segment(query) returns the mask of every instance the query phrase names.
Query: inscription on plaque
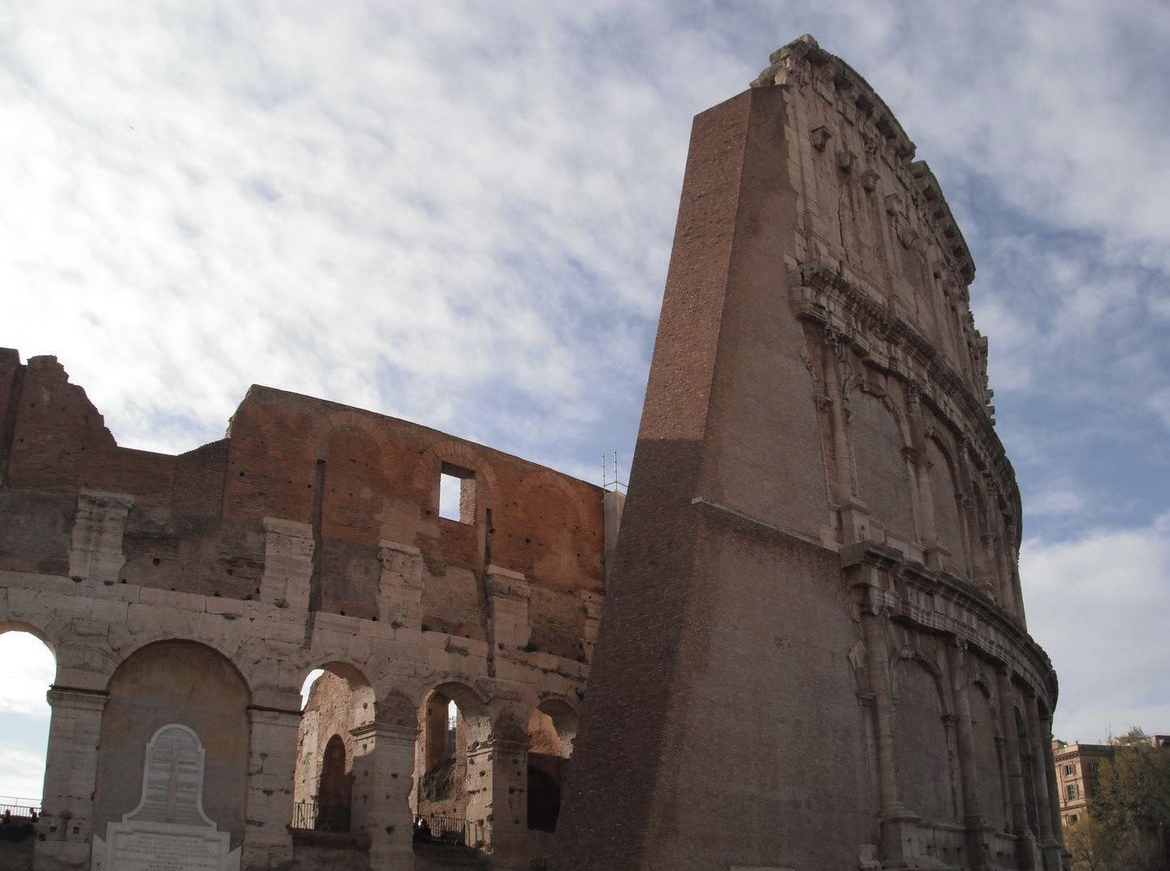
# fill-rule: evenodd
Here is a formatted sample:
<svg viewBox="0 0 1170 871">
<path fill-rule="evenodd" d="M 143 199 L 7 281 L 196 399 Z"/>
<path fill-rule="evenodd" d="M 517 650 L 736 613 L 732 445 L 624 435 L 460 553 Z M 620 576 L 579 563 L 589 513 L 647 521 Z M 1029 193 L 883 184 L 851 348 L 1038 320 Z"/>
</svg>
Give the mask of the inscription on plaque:
<svg viewBox="0 0 1170 871">
<path fill-rule="evenodd" d="M 92 871 L 239 871 L 239 850 L 229 851 L 230 835 L 220 831 L 202 809 L 202 792 L 204 769 L 204 750 L 196 732 L 181 724 L 171 724 L 158 730 L 147 745 L 141 797 L 138 806 L 118 823 L 108 823 L 105 839 L 94 837 Z"/>
</svg>

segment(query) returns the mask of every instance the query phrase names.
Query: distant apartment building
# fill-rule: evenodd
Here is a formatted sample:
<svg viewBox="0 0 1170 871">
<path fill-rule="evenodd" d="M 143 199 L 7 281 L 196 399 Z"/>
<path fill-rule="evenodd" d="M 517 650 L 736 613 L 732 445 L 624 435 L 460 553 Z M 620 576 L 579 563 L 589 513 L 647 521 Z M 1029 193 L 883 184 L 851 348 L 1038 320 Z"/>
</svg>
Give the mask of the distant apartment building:
<svg viewBox="0 0 1170 871">
<path fill-rule="evenodd" d="M 1130 743 L 1132 739 L 1125 736 L 1111 739 L 1108 744 L 1067 743 L 1055 738 L 1052 744 L 1059 795 L 1059 805 L 1062 824 L 1065 828 L 1088 816 L 1090 800 L 1096 795 L 1101 768 L 1101 763 L 1112 758 L 1118 747 Z M 1170 747 L 1170 735 L 1144 736 L 1143 740 L 1157 747 Z"/>
<path fill-rule="evenodd" d="M 1087 815 L 1089 799 L 1096 794 L 1101 763 L 1111 758 L 1116 750 L 1114 745 L 1076 743 L 1068 744 L 1059 740 L 1053 740 L 1053 751 L 1059 795 L 1059 805 L 1062 824 L 1065 828 L 1076 823 Z"/>
</svg>

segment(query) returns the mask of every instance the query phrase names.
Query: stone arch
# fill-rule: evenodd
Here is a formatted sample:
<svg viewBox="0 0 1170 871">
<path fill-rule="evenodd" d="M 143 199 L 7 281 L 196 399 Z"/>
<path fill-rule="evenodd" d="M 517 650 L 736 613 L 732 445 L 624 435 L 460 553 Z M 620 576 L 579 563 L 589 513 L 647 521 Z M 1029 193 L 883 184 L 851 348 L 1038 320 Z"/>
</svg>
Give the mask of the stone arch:
<svg viewBox="0 0 1170 871">
<path fill-rule="evenodd" d="M 250 732 L 248 710 L 252 696 L 246 680 L 232 661 L 210 645 L 190 640 L 169 638 L 140 646 L 118 664 L 107 684 L 108 700 L 101 721 L 94 802 L 94 830 L 104 835 L 106 823 L 116 822 L 139 804 L 145 749 L 149 740 L 163 725 L 180 724 L 197 734 L 205 750 L 203 790 L 205 811 L 221 830 L 230 832 L 232 847 L 239 846 L 243 833 Z"/>
<path fill-rule="evenodd" d="M 987 825 L 999 831 L 1008 831 L 1010 814 L 1010 798 L 1007 790 L 1006 763 L 1004 756 L 1004 742 L 1000 733 L 998 712 L 992 686 L 982 678 L 977 678 L 969 683 L 967 689 L 972 722 L 974 765 L 976 776 L 975 791 L 978 797 L 980 811 Z"/>
<path fill-rule="evenodd" d="M 417 713 L 418 733 L 415 749 L 415 788 L 411 801 L 415 814 L 427 822 L 427 827 L 432 833 L 449 835 L 456 827 L 465 836 L 471 795 L 483 787 L 474 781 L 470 751 L 489 742 L 493 725 L 487 701 L 474 689 L 459 680 L 446 680 L 433 685 L 425 691 Z"/>
<path fill-rule="evenodd" d="M 5 676 L 10 701 L 16 704 L 10 712 L 21 714 L 22 727 L 5 737 L 5 748 L 23 762 L 6 772 L 7 793 L 18 799 L 26 800 L 34 806 L 40 807 L 44 796 L 51 790 L 53 784 L 46 784 L 48 749 L 53 712 L 47 699 L 47 692 L 55 684 L 60 665 L 56 652 L 45 634 L 32 624 L 13 620 L 0 621 L 0 660 L 5 661 Z M 12 814 L 27 817 L 28 813 L 13 809 Z"/>
<path fill-rule="evenodd" d="M 891 534 L 906 541 L 919 539 L 914 493 L 914 469 L 911 461 L 912 445 L 908 423 L 888 394 L 865 383 L 849 401 L 849 434 L 858 496 L 869 511 L 871 518 Z"/>
<path fill-rule="evenodd" d="M 120 660 L 119 656 L 111 647 L 110 635 L 122 627 L 108 627 L 104 621 L 88 624 L 75 617 L 53 615 L 49 616 L 40 611 L 34 616 L 24 614 L 10 603 L 8 619 L 0 624 L 0 632 L 23 631 L 36 637 L 50 649 L 57 663 L 58 674 L 67 669 L 72 672 L 71 681 L 78 688 L 101 691 Z M 82 634 L 87 629 L 93 634 Z"/>
<path fill-rule="evenodd" d="M 385 446 L 386 440 L 383 430 L 372 420 L 366 415 L 351 409 L 332 411 L 315 419 L 318 451 L 332 433 L 347 429 L 359 432 L 369 436 L 381 447 Z"/>
<path fill-rule="evenodd" d="M 946 704 L 946 694 L 936 665 L 920 655 L 899 656 L 895 677 L 895 755 L 900 795 L 908 809 L 934 822 L 961 823 L 957 801 L 955 767 L 956 758 L 951 725 L 954 720 Z"/>
<path fill-rule="evenodd" d="M 562 695 L 545 695 L 536 706 L 535 710 L 548 717 L 561 743 L 565 746 L 566 756 L 571 754 L 579 722 L 579 710 L 575 704 Z"/>
<path fill-rule="evenodd" d="M 924 459 L 928 468 L 936 543 L 947 552 L 940 566 L 960 576 L 968 576 L 969 568 L 962 500 L 963 491 L 959 483 L 961 479 L 953 458 L 953 452 L 939 432 L 931 431 L 924 440 Z"/>
<path fill-rule="evenodd" d="M 22 632 L 31 635 L 47 647 L 52 654 L 57 658 L 57 646 L 52 636 L 33 622 L 17 618 L 19 619 L 0 620 L 0 635 L 10 632 Z"/>
<path fill-rule="evenodd" d="M 417 707 L 405 693 L 397 689 L 393 689 L 382 696 L 377 705 L 377 722 L 397 727 L 401 729 L 416 730 L 418 726 Z"/>
<path fill-rule="evenodd" d="M 420 494 L 426 494 L 434 516 L 438 517 L 440 475 L 444 463 L 474 472 L 476 477 L 476 495 L 475 522 L 480 523 L 486 519 L 486 507 L 492 503 L 498 490 L 496 473 L 486 458 L 469 443 L 448 438 L 433 443 L 425 450 L 416 463 L 413 478 L 414 489 Z"/>
<path fill-rule="evenodd" d="M 347 742 L 337 733 L 333 733 L 325 743 L 318 777 L 316 811 L 314 828 L 318 830 L 342 832 L 350 831 L 352 797 L 354 776 L 352 747 L 347 747 Z"/>
<path fill-rule="evenodd" d="M 502 561 L 533 578 L 542 579 L 532 592 L 534 644 L 545 652 L 565 648 L 563 635 L 580 635 L 572 629 L 558 633 L 554 627 L 565 618 L 556 612 L 564 605 L 559 594 L 578 583 L 581 576 L 590 572 L 585 561 L 591 544 L 597 538 L 586 538 L 592 529 L 595 535 L 600 528 L 596 522 L 591 523 L 580 491 L 576 491 L 560 476 L 543 469 L 526 474 L 515 491 L 501 496 L 510 502 L 509 523 L 496 523 L 495 551 L 505 557 Z M 597 494 L 596 511 L 601 512 L 601 496 Z"/>
<path fill-rule="evenodd" d="M 561 696 L 546 696 L 532 709 L 527 726 L 528 749 L 527 758 L 527 828 L 548 832 L 555 832 L 560 809 L 562 788 L 567 776 L 578 719 L 577 709 Z"/>
<path fill-rule="evenodd" d="M 573 510 L 577 527 L 582 529 L 588 526 L 588 520 L 577 494 L 563 478 L 547 469 L 538 469 L 524 477 L 520 484 L 515 490 L 514 501 L 522 506 L 530 499 L 533 492 L 543 488 L 555 491 L 560 494 Z"/>
<path fill-rule="evenodd" d="M 238 652 L 247 642 L 247 638 L 237 638 L 238 645 L 232 647 L 224 642 L 230 637 L 227 633 L 215 635 L 191 632 L 181 634 L 169 633 L 160 627 L 152 631 L 143 631 L 131 634 L 123 648 L 112 650 L 109 657 L 110 669 L 102 676 L 107 680 L 130 659 L 146 648 L 165 642 L 177 642 L 188 643 L 208 648 L 230 663 L 251 694 L 252 682 L 249 675 L 240 668 Z"/>
<path fill-rule="evenodd" d="M 328 658 L 310 672 L 321 671 L 308 693 L 298 726 L 293 788 L 293 828 L 340 832 L 350 832 L 355 768 L 360 752 L 355 732 L 375 721 L 377 714 L 374 690 L 361 670 L 349 662 Z"/>
</svg>

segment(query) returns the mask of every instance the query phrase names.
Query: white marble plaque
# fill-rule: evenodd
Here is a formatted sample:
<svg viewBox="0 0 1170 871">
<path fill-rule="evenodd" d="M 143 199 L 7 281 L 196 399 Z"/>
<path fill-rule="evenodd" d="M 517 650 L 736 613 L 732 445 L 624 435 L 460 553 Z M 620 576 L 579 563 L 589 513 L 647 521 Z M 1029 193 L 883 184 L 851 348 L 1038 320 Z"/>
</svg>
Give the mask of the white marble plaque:
<svg viewBox="0 0 1170 871">
<path fill-rule="evenodd" d="M 158 730 L 147 745 L 141 796 L 137 808 L 124 815 L 121 823 L 108 823 L 105 839 L 94 836 L 92 871 L 239 871 L 239 850 L 230 851 L 230 833 L 217 831 L 217 825 L 205 815 L 202 806 L 204 751 L 196 733 L 185 725 L 171 724 Z"/>
</svg>

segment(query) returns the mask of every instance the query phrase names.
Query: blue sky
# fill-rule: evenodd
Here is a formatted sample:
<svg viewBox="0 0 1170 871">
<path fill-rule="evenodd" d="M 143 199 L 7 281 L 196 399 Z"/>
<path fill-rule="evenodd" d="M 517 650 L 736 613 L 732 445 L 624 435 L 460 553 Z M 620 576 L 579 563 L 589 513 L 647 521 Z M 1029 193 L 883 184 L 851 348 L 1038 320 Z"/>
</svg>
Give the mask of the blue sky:
<svg viewBox="0 0 1170 871">
<path fill-rule="evenodd" d="M 100 409 L 120 444 L 177 453 L 219 437 L 250 383 L 266 384 L 407 418 L 598 481 L 602 454 L 616 450 L 628 469 L 663 285 L 692 115 L 743 90 L 777 48 L 807 31 L 859 71 L 887 101 L 939 179 L 978 265 L 972 296 L 977 325 L 988 337 L 999 432 L 1015 464 L 1025 503 L 1022 573 L 1031 631 L 1051 654 L 1063 684 L 1055 731 L 1065 739 L 1099 740 L 1135 725 L 1170 732 L 1170 684 L 1159 662 L 1170 597 L 1170 290 L 1170 55 L 1170 8 L 1163 2 L 744 2 L 441 2 L 232 3 L 16 3 L 0 8 L 0 289 L 5 305 L 0 341 L 27 356 L 54 353 Z"/>
</svg>

